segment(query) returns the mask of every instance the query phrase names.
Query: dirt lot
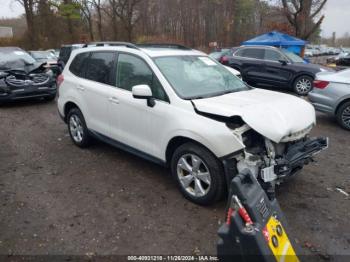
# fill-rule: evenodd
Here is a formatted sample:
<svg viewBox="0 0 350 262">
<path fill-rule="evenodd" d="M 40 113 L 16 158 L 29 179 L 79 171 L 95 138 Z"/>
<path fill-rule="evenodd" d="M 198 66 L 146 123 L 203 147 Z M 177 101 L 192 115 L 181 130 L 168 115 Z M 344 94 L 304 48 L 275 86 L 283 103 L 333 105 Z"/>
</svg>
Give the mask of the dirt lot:
<svg viewBox="0 0 350 262">
<path fill-rule="evenodd" d="M 225 202 L 206 208 L 195 205 L 185 200 L 178 191 L 167 170 L 134 156 L 99 142 L 87 150 L 82 150 L 72 145 L 65 125 L 58 116 L 55 103 L 35 102 L 27 102 L 0 107 L 0 254 L 11 255 L 15 254 L 28 255 L 48 254 L 73 255 L 90 255 L 171 254 L 181 255 L 197 253 L 204 254 L 216 254 L 215 244 L 217 240 L 216 231 L 224 216 Z M 335 189 L 338 187 L 350 193 L 350 134 L 337 126 L 332 118 L 319 114 L 318 119 L 318 126 L 312 133 L 318 136 L 330 136 L 330 149 L 318 156 L 318 162 L 307 167 L 302 174 L 280 187 L 278 191 L 278 198 L 288 220 L 292 236 L 301 246 L 303 254 L 314 254 L 305 261 L 350 261 L 350 200 Z"/>
</svg>

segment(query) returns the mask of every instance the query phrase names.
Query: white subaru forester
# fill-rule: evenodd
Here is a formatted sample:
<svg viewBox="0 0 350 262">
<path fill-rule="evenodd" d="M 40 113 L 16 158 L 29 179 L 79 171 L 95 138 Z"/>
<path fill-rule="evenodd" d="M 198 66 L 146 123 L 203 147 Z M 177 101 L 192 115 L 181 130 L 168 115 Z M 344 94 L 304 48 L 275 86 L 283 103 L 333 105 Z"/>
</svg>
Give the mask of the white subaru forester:
<svg viewBox="0 0 350 262">
<path fill-rule="evenodd" d="M 73 141 L 77 146 L 86 147 L 93 137 L 160 164 L 169 166 L 173 175 L 185 197 L 194 202 L 203 205 L 212 203 L 223 197 L 231 180 L 237 174 L 246 170 L 253 173 L 269 194 L 273 194 L 275 184 L 294 174 L 312 160 L 313 155 L 327 147 L 328 141 L 324 138 L 309 138 L 308 135 L 315 124 L 315 111 L 309 103 L 294 96 L 250 87 L 237 77 L 231 71 L 201 52 L 176 45 L 152 45 L 138 46 L 127 43 L 104 43 L 93 47 L 89 46 L 73 52 L 62 74 L 58 79 L 59 90 L 58 107 L 60 115 L 68 125 L 68 130 Z"/>
</svg>

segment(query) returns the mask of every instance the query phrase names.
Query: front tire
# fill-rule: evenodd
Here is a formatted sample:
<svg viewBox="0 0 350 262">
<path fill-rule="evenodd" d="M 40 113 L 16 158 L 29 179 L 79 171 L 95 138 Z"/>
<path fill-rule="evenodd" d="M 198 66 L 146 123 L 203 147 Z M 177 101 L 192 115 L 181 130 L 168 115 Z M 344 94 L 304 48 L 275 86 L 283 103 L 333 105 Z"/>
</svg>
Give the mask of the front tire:
<svg viewBox="0 0 350 262">
<path fill-rule="evenodd" d="M 225 191 L 225 183 L 223 167 L 219 160 L 207 149 L 204 147 L 194 143 L 186 143 L 177 148 L 172 156 L 171 167 L 172 174 L 176 181 L 180 190 L 186 199 L 200 205 L 209 205 L 218 201 L 223 195 Z"/>
<path fill-rule="evenodd" d="M 305 76 L 301 76 L 296 79 L 293 84 L 293 88 L 295 93 L 301 96 L 306 96 L 313 88 L 313 78 L 312 78 L 309 76 L 303 75 Z"/>
<path fill-rule="evenodd" d="M 73 143 L 79 147 L 84 148 L 90 145 L 91 139 L 88 128 L 87 128 L 85 120 L 82 113 L 81 112 L 78 108 L 74 108 L 69 111 L 69 112 L 67 116 L 67 120 L 68 130 Z"/>
<path fill-rule="evenodd" d="M 336 115 L 338 123 L 345 129 L 348 130 L 350 130 L 350 102 L 346 102 L 341 106 L 337 112 L 337 115 Z"/>
</svg>

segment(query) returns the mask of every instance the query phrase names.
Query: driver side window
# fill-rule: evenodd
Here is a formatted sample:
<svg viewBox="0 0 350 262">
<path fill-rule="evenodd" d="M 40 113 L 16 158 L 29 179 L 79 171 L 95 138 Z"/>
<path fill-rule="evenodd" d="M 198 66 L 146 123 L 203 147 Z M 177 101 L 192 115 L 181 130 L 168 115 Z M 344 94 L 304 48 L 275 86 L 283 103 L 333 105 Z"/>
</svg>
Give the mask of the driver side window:
<svg viewBox="0 0 350 262">
<path fill-rule="evenodd" d="M 133 55 L 123 54 L 119 54 L 117 66 L 117 70 L 116 87 L 127 90 L 132 92 L 132 87 L 136 85 L 147 85 L 151 88 L 153 96 L 156 99 L 168 102 L 168 98 L 159 81 L 155 75 L 146 63 L 141 59 Z"/>
<path fill-rule="evenodd" d="M 285 59 L 280 53 L 273 50 L 265 50 L 265 58 L 264 58 L 265 60 L 276 61 L 276 62 L 281 60 L 285 60 Z"/>
</svg>

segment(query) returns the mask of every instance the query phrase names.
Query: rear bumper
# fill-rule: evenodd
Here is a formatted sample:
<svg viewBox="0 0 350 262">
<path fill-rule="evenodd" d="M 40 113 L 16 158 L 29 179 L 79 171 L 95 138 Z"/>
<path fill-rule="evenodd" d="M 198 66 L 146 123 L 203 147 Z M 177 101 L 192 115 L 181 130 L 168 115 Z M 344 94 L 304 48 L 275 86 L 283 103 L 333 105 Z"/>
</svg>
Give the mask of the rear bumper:
<svg viewBox="0 0 350 262">
<path fill-rule="evenodd" d="M 338 98 L 336 97 L 332 97 L 331 94 L 324 94 L 321 92 L 311 91 L 308 95 L 309 100 L 311 103 L 315 108 L 318 111 L 330 114 L 334 114 L 335 110 L 334 105 L 334 101 L 337 101 Z"/>
</svg>

